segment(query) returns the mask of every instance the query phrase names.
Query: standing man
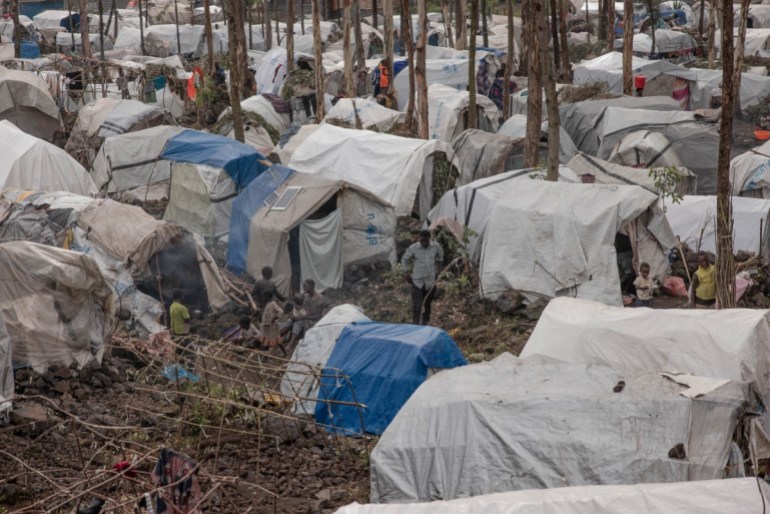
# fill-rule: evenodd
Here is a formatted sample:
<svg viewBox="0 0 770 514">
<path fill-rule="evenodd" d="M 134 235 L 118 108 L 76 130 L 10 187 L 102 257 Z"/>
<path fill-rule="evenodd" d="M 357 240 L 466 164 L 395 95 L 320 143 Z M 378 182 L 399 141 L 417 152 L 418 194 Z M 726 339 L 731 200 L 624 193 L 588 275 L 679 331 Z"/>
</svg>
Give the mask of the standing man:
<svg viewBox="0 0 770 514">
<path fill-rule="evenodd" d="M 405 278 L 411 285 L 413 323 L 426 325 L 430 322 L 431 304 L 435 296 L 435 284 L 443 259 L 443 250 L 440 245 L 435 242 L 431 241 L 431 233 L 427 230 L 421 230 L 419 236 L 419 240 L 410 246 L 404 254 L 401 261 L 402 265 L 407 271 L 411 263 L 411 276 L 408 272 Z"/>
<path fill-rule="evenodd" d="M 315 290 L 315 282 L 311 279 L 306 279 L 303 284 L 304 295 L 303 298 L 303 305 L 306 312 L 306 320 L 310 322 L 306 327 L 307 328 L 319 321 L 323 317 L 326 306 L 326 301 L 324 297 Z"/>
</svg>

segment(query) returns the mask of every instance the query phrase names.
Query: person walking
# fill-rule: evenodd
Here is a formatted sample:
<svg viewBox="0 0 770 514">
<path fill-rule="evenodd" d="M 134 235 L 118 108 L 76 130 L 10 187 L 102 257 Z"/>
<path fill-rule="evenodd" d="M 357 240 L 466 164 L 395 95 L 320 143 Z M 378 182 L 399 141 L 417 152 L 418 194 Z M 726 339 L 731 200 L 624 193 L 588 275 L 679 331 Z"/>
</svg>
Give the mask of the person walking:
<svg viewBox="0 0 770 514">
<path fill-rule="evenodd" d="M 418 241 L 410 246 L 404 254 L 401 261 L 402 266 L 407 272 L 405 278 L 411 285 L 413 323 L 427 325 L 430 321 L 431 305 L 435 295 L 435 284 L 444 257 L 443 250 L 439 244 L 431 240 L 431 233 L 427 230 L 421 230 Z"/>
</svg>

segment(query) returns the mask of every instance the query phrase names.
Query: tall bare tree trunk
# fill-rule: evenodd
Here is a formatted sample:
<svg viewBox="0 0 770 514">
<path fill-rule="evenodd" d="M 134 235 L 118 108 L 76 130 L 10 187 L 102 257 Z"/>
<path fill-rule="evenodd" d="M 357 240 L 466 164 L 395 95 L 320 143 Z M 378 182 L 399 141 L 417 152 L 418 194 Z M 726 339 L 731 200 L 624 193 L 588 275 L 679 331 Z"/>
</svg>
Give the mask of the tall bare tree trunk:
<svg viewBox="0 0 770 514">
<path fill-rule="evenodd" d="M 745 46 L 750 0 L 741 0 L 741 13 L 739 25 L 739 32 L 735 61 L 735 66 L 733 90 L 734 106 L 733 115 L 740 116 L 741 112 L 741 95 L 740 95 L 743 61 L 744 63 Z"/>
<path fill-rule="evenodd" d="M 103 13 L 103 4 L 102 0 L 98 0 L 97 6 L 99 13 L 99 30 L 100 52 L 100 58 L 103 62 L 105 60 L 104 37 L 105 33 L 105 29 Z"/>
<path fill-rule="evenodd" d="M 548 49 L 548 41 L 550 37 L 550 33 L 548 29 L 546 4 L 544 0 L 533 0 L 537 13 L 537 23 L 540 48 L 540 69 L 545 92 L 548 117 L 548 142 L 546 179 L 550 181 L 557 181 L 559 175 L 560 123 L 557 94 L 556 90 L 555 61 L 551 59 L 551 55 Z"/>
<path fill-rule="evenodd" d="M 537 15 L 534 4 L 535 0 L 524 0 L 523 9 L 523 28 L 527 43 L 527 57 L 528 67 L 527 71 L 528 85 L 526 139 L 524 151 L 525 167 L 534 167 L 538 165 L 541 133 L 542 115 L 542 93 L 540 59 L 539 55 L 540 39 L 537 33 Z"/>
<path fill-rule="evenodd" d="M 468 90 L 469 94 L 468 121 L 467 128 L 478 128 L 477 94 L 476 73 L 476 46 L 475 41 L 478 30 L 478 26 L 479 14 L 477 1 L 471 0 L 470 21 L 471 25 L 470 34 L 470 42 L 468 50 Z"/>
<path fill-rule="evenodd" d="M 21 58 L 21 37 L 19 16 L 20 0 L 11 0 L 12 4 L 11 5 L 12 15 L 14 26 L 14 53 L 16 58 Z M 70 11 L 69 23 L 70 21 L 70 30 L 73 30 L 71 13 Z M 74 46 L 74 35 L 73 37 L 73 48 Z"/>
<path fill-rule="evenodd" d="M 407 53 L 407 59 L 409 63 L 408 69 L 401 72 L 409 72 L 409 94 L 406 111 L 407 121 L 407 129 L 410 133 L 414 133 L 415 109 L 415 92 L 416 88 L 415 81 L 415 53 L 411 27 L 411 15 L 409 9 L 409 0 L 402 0 L 402 7 L 401 11 L 402 23 L 402 37 L 406 45 Z"/>
<path fill-rule="evenodd" d="M 708 69 L 714 69 L 715 65 L 715 23 L 716 9 L 723 3 L 718 0 L 711 0 L 710 3 L 709 13 L 708 40 Z"/>
<path fill-rule="evenodd" d="M 557 16 L 557 0 L 550 0 L 550 21 L 551 25 L 548 34 L 548 39 L 553 41 L 553 57 L 557 67 L 558 67 L 561 61 L 560 54 L 561 53 L 559 32 Z M 547 27 L 547 23 L 548 19 L 546 19 L 546 29 Z"/>
<path fill-rule="evenodd" d="M 449 47 L 454 47 L 454 42 L 452 26 L 448 0 L 442 0 L 441 4 L 442 10 L 442 18 L 444 23 L 447 43 Z"/>
<path fill-rule="evenodd" d="M 286 38 L 287 60 L 287 73 L 293 71 L 294 67 L 294 44 L 293 31 L 295 20 L 295 0 L 288 0 L 287 9 L 287 33 Z"/>
<path fill-rule="evenodd" d="M 455 8 L 456 16 L 456 40 L 455 48 L 458 50 L 465 50 L 467 47 L 468 39 L 467 32 L 465 0 L 456 0 Z M 475 1 L 477 0 L 470 0 Z"/>
<path fill-rule="evenodd" d="M 360 0 L 353 0 L 352 9 L 352 17 L 355 41 L 356 77 L 356 84 L 357 96 L 365 96 L 367 92 L 367 79 L 368 75 L 366 69 L 366 55 L 364 47 L 361 22 Z"/>
<path fill-rule="evenodd" d="M 633 0 L 624 0 L 624 23 L 623 46 L 623 93 L 630 96 L 633 95 L 632 57 L 633 39 Z"/>
<path fill-rule="evenodd" d="M 418 110 L 418 136 L 422 139 L 429 139 L 428 90 L 426 72 L 426 51 L 428 26 L 427 13 L 427 5 L 426 0 L 418 0 L 418 24 L 420 32 L 417 43 L 416 54 L 415 79 L 416 79 L 418 96 L 417 100 Z"/>
<path fill-rule="evenodd" d="M 608 30 L 607 47 L 609 51 L 614 50 L 615 34 L 615 20 L 616 16 L 615 5 L 615 0 L 608 0 L 608 24 L 609 28 Z"/>
<path fill-rule="evenodd" d="M 208 74 L 210 76 L 214 74 L 215 70 L 215 57 L 212 28 L 210 12 L 210 4 L 209 0 L 204 0 L 204 30 L 207 44 L 208 58 L 207 62 Z M 228 27 L 228 34 L 231 29 L 232 28 Z"/>
<path fill-rule="evenodd" d="M 373 27 L 378 30 L 378 5 L 377 0 L 372 0 L 372 9 Z"/>
<path fill-rule="evenodd" d="M 510 77 L 513 72 L 515 44 L 515 39 L 513 17 L 513 12 L 514 4 L 513 0 L 506 0 L 506 11 L 508 28 L 507 41 L 507 49 L 503 88 L 503 97 L 502 116 L 505 121 L 510 117 L 510 90 L 509 92 Z"/>
<path fill-rule="evenodd" d="M 179 49 L 179 53 L 181 53 L 181 41 L 179 23 L 178 0 L 174 0 L 175 24 L 175 28 L 177 43 L 177 48 Z M 192 10 L 192 14 L 194 19 L 194 10 Z"/>
<path fill-rule="evenodd" d="M 230 85 L 229 92 L 235 139 L 244 143 L 244 131 L 241 104 L 241 91 L 240 86 L 241 82 L 241 78 L 239 77 L 237 32 L 235 27 L 238 22 L 238 9 L 236 3 L 240 0 L 226 0 L 227 5 L 229 69 L 230 75 Z"/>
<path fill-rule="evenodd" d="M 83 52 L 83 56 L 89 60 L 92 56 L 89 34 L 88 11 L 88 0 L 80 0 L 80 19 L 81 41 Z"/>
<path fill-rule="evenodd" d="M 384 55 L 385 65 L 387 69 L 388 83 L 388 90 L 381 93 L 392 94 L 393 74 L 394 50 L 393 25 L 393 0 L 383 0 L 383 15 Z"/>
<path fill-rule="evenodd" d="M 608 0 L 598 0 L 598 14 L 597 41 L 606 40 L 607 36 L 607 6 Z"/>
<path fill-rule="evenodd" d="M 488 49 L 489 46 L 488 32 L 487 13 L 487 0 L 481 0 L 482 31 L 482 36 L 483 46 Z M 477 2 L 472 0 L 472 4 L 474 4 L 475 8 L 478 9 Z M 477 25 L 478 27 L 478 20 Z"/>
<path fill-rule="evenodd" d="M 235 29 L 236 33 L 237 59 L 237 65 L 239 69 L 239 78 L 240 80 L 239 87 L 243 98 L 249 97 L 254 91 L 254 78 L 251 74 L 248 68 L 248 57 L 246 47 L 245 20 L 245 15 L 246 3 L 242 0 L 235 0 L 235 6 L 236 10 L 235 14 L 236 24 Z"/>
<path fill-rule="evenodd" d="M 300 3 L 300 14 L 301 34 L 305 36 L 305 0 L 301 0 Z"/>
<path fill-rule="evenodd" d="M 145 20 L 143 16 L 143 11 L 142 0 L 137 0 L 140 34 L 140 46 L 142 55 L 146 55 L 145 43 L 144 36 L 144 24 Z M 70 28 L 72 29 L 71 5 L 71 0 L 68 0 L 68 7 L 70 7 Z M 74 46 L 74 37 L 73 39 L 73 48 Z M 116 21 L 116 27 L 117 25 L 117 19 Z"/>
<path fill-rule="evenodd" d="M 720 124 L 720 133 L 717 178 L 716 250 L 717 300 L 721 308 L 730 308 L 735 306 L 735 269 L 733 257 L 733 225 L 731 200 L 730 167 L 732 136 L 732 115 L 735 92 L 735 71 L 733 30 L 734 14 L 731 3 L 722 2 L 722 18 L 721 37 L 723 74 L 722 79 L 722 114 Z"/>
<path fill-rule="evenodd" d="M 567 0 L 558 0 L 559 10 L 559 37 L 561 41 L 562 54 L 561 65 L 561 73 L 562 81 L 566 83 L 571 81 L 571 70 L 567 32 L 567 19 L 568 15 L 567 6 Z"/>
<path fill-rule="evenodd" d="M 320 123 L 325 114 L 324 93 L 324 80 L 322 60 L 322 47 L 320 27 L 320 11 L 319 0 L 311 0 L 312 10 L 312 18 L 314 45 L 315 71 L 316 103 L 316 113 L 315 117 L 316 123 Z"/>
<path fill-rule="evenodd" d="M 269 0 L 263 0 L 264 24 L 263 35 L 265 42 L 265 50 L 268 51 L 272 48 L 272 31 L 270 15 Z"/>
<path fill-rule="evenodd" d="M 343 73 L 345 88 L 345 97 L 355 97 L 355 86 L 353 74 L 353 64 L 351 40 L 352 18 L 351 10 L 352 0 L 343 0 Z"/>
</svg>

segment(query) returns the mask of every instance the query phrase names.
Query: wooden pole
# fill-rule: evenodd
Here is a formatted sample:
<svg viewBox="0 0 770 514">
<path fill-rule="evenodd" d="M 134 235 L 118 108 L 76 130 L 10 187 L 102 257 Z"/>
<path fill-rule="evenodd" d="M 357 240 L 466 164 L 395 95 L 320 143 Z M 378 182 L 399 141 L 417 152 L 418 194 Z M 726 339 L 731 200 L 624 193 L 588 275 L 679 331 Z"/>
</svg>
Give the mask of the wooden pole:
<svg viewBox="0 0 770 514">
<path fill-rule="evenodd" d="M 21 39 L 19 15 L 20 4 L 20 0 L 12 0 L 12 17 L 14 25 L 14 54 L 16 58 L 21 58 Z M 71 8 L 70 10 L 70 28 L 72 28 Z M 73 42 L 73 48 L 74 46 L 74 35 L 72 36 Z"/>
<path fill-rule="evenodd" d="M 71 37 L 71 50 L 74 54 L 76 45 L 75 44 L 74 31 L 75 33 L 74 23 L 72 15 L 72 5 L 71 0 L 67 0 L 68 12 L 69 25 Z M 13 8 L 14 16 L 18 17 L 18 6 L 19 0 L 12 0 L 14 3 L 14 10 Z M 140 20 L 141 18 L 141 10 L 140 12 Z M 20 52 L 20 46 L 19 49 Z"/>
<path fill-rule="evenodd" d="M 139 15 L 140 35 L 140 39 L 141 51 L 142 55 L 146 55 L 146 52 L 144 38 L 144 20 L 142 10 L 142 0 L 137 0 L 138 10 Z M 68 0 L 69 4 L 70 0 Z M 74 41 L 73 44 L 74 47 Z"/>
<path fill-rule="evenodd" d="M 287 60 L 287 73 L 293 72 L 294 67 L 294 46 L 293 31 L 295 20 L 295 0 L 288 0 L 287 7 L 287 31 L 286 38 Z"/>
<path fill-rule="evenodd" d="M 479 12 L 478 7 L 478 2 L 471 0 L 470 23 L 471 23 L 470 36 L 470 41 L 468 49 L 468 87 L 469 97 L 468 120 L 468 128 L 478 128 L 477 98 L 476 69 L 476 35 L 478 31 Z"/>
<path fill-rule="evenodd" d="M 204 12 L 204 30 L 207 43 L 208 59 L 207 63 L 208 67 L 208 75 L 211 76 L 215 73 L 215 56 L 213 42 L 213 33 L 210 12 L 210 0 L 203 0 Z M 228 34 L 232 28 L 233 27 L 228 27 Z"/>
<path fill-rule="evenodd" d="M 367 83 L 366 56 L 363 40 L 361 21 L 360 0 L 353 0 L 352 5 L 352 20 L 354 33 L 355 45 L 356 75 L 356 96 L 365 96 L 367 91 Z"/>
<path fill-rule="evenodd" d="M 513 72 L 515 45 L 515 40 L 513 16 L 513 0 L 506 0 L 506 10 L 508 27 L 507 42 L 507 51 L 505 67 L 503 90 L 503 99 L 502 116 L 505 121 L 510 117 L 510 108 L 511 96 L 509 91 L 510 77 Z"/>
<path fill-rule="evenodd" d="M 323 49 L 322 45 L 320 29 L 320 15 L 319 0 L 311 0 L 312 10 L 312 18 L 314 45 L 314 50 L 315 64 L 314 68 L 315 72 L 316 98 L 316 112 L 315 117 L 316 123 L 320 123 L 325 114 L 324 95 L 324 79 L 322 59 L 322 53 Z"/>
<path fill-rule="evenodd" d="M 562 82 L 571 82 L 571 68 L 568 48 L 567 25 L 568 12 L 567 9 L 567 0 L 558 0 L 559 4 L 559 37 L 561 41 L 562 55 L 561 68 Z"/>
<path fill-rule="evenodd" d="M 426 51 L 428 26 L 427 13 L 427 4 L 426 0 L 418 0 L 418 24 L 420 32 L 417 43 L 416 52 L 415 79 L 416 79 L 418 96 L 417 100 L 418 110 L 418 134 L 421 139 L 430 139 L 429 127 L 428 104 L 428 90 L 426 72 Z"/>
<path fill-rule="evenodd" d="M 237 141 L 244 142 L 244 131 L 241 105 L 240 90 L 241 78 L 239 77 L 237 32 L 235 28 L 238 22 L 237 5 L 235 3 L 241 0 L 226 0 L 228 4 L 227 14 L 228 18 L 228 44 L 230 83 L 229 92 L 233 122 L 234 137 Z"/>
<path fill-rule="evenodd" d="M 487 49 L 489 46 L 488 31 L 487 8 L 487 0 L 481 0 L 482 31 L 483 45 Z M 474 47 L 475 45 L 475 38 L 474 40 Z M 477 2 L 471 2 L 475 4 Z M 478 20 L 477 22 L 476 22 L 478 27 Z M 475 7 L 478 9 L 478 6 Z"/>
<path fill-rule="evenodd" d="M 537 33 L 537 14 L 533 4 L 534 0 L 524 0 L 523 9 L 523 24 L 527 45 L 527 59 L 528 65 L 527 72 L 528 84 L 526 138 L 524 151 L 525 167 L 533 167 L 537 166 L 539 159 L 542 117 L 542 93 L 540 59 L 539 54 L 540 39 Z"/>
<path fill-rule="evenodd" d="M 387 69 L 388 79 L 388 90 L 382 93 L 392 94 L 393 84 L 394 41 L 393 34 L 393 0 L 383 0 L 383 13 L 384 55 L 385 65 Z"/>
<path fill-rule="evenodd" d="M 80 18 L 81 40 L 83 51 L 83 56 L 89 60 L 92 56 L 91 48 L 89 34 L 88 7 L 88 3 L 87 0 L 80 0 Z"/>
<path fill-rule="evenodd" d="M 454 47 L 454 42 L 452 26 L 451 17 L 449 10 L 448 0 L 442 0 L 441 6 L 442 8 L 442 18 L 444 23 L 447 42 L 449 47 Z"/>
<path fill-rule="evenodd" d="M 633 95 L 633 79 L 631 61 L 632 63 L 633 31 L 633 0 L 624 0 L 624 23 L 623 46 L 623 93 L 630 96 Z"/>
<path fill-rule="evenodd" d="M 118 28 L 118 16 L 116 4 L 116 0 L 112 0 L 111 11 L 112 15 L 114 19 L 113 34 L 113 38 L 117 40 Z"/>
<path fill-rule="evenodd" d="M 270 18 L 269 0 L 263 0 L 264 22 L 263 34 L 265 41 L 265 50 L 268 51 L 272 48 L 272 30 Z"/>
<path fill-rule="evenodd" d="M 105 28 L 103 14 L 103 0 L 98 0 L 97 4 L 99 13 L 99 30 L 100 52 L 100 58 L 103 62 L 105 60 L 104 39 Z"/>
<path fill-rule="evenodd" d="M 377 0 L 372 0 L 372 7 L 373 27 L 378 30 L 378 5 Z"/>
<path fill-rule="evenodd" d="M 344 65 L 343 72 L 345 87 L 345 96 L 350 97 L 355 97 L 355 88 L 353 74 L 353 62 L 351 48 L 351 30 L 352 28 L 351 13 L 352 0 L 343 0 L 343 63 Z"/>
<path fill-rule="evenodd" d="M 544 87 L 548 117 L 547 173 L 546 171 L 546 180 L 557 181 L 559 175 L 560 125 L 558 103 L 556 90 L 555 67 L 548 48 L 548 43 L 550 36 L 547 19 L 547 10 L 545 0 L 534 0 L 536 8 L 540 56 L 540 70 Z"/>
<path fill-rule="evenodd" d="M 300 14 L 301 34 L 305 36 L 305 0 L 300 0 Z"/>
<path fill-rule="evenodd" d="M 458 50 L 465 50 L 467 46 L 467 31 L 465 9 L 465 0 L 456 0 L 455 6 L 456 18 L 456 35 L 455 48 Z"/>
<path fill-rule="evenodd" d="M 409 93 L 406 111 L 407 122 L 407 129 L 410 133 L 414 134 L 415 108 L 415 96 L 416 92 L 415 77 L 415 56 L 414 41 L 412 36 L 411 23 L 411 16 L 409 8 L 409 0 L 402 0 L 401 6 L 402 28 L 402 37 L 405 43 L 407 52 L 407 59 L 409 63 L 408 69 L 401 72 L 409 72 Z"/>
<path fill-rule="evenodd" d="M 178 0 L 174 0 L 175 22 L 175 26 L 177 43 L 178 53 L 181 54 L 181 48 L 182 50 L 179 24 L 179 17 L 178 4 Z M 194 19 L 194 11 L 192 9 L 191 14 Z"/>
</svg>

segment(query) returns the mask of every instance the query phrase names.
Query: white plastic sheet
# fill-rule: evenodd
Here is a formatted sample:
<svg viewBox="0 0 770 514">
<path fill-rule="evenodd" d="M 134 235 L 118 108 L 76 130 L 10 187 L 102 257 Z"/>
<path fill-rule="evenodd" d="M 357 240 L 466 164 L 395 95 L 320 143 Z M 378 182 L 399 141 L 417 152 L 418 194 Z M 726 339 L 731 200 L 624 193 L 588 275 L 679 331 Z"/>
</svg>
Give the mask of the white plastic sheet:
<svg viewBox="0 0 770 514">
<path fill-rule="evenodd" d="M 302 282 L 308 279 L 313 280 L 319 293 L 330 288 L 338 288 L 342 285 L 343 277 L 342 234 L 342 209 L 337 209 L 324 218 L 318 219 L 305 219 L 299 226 L 299 241 L 301 276 Z"/>
</svg>

